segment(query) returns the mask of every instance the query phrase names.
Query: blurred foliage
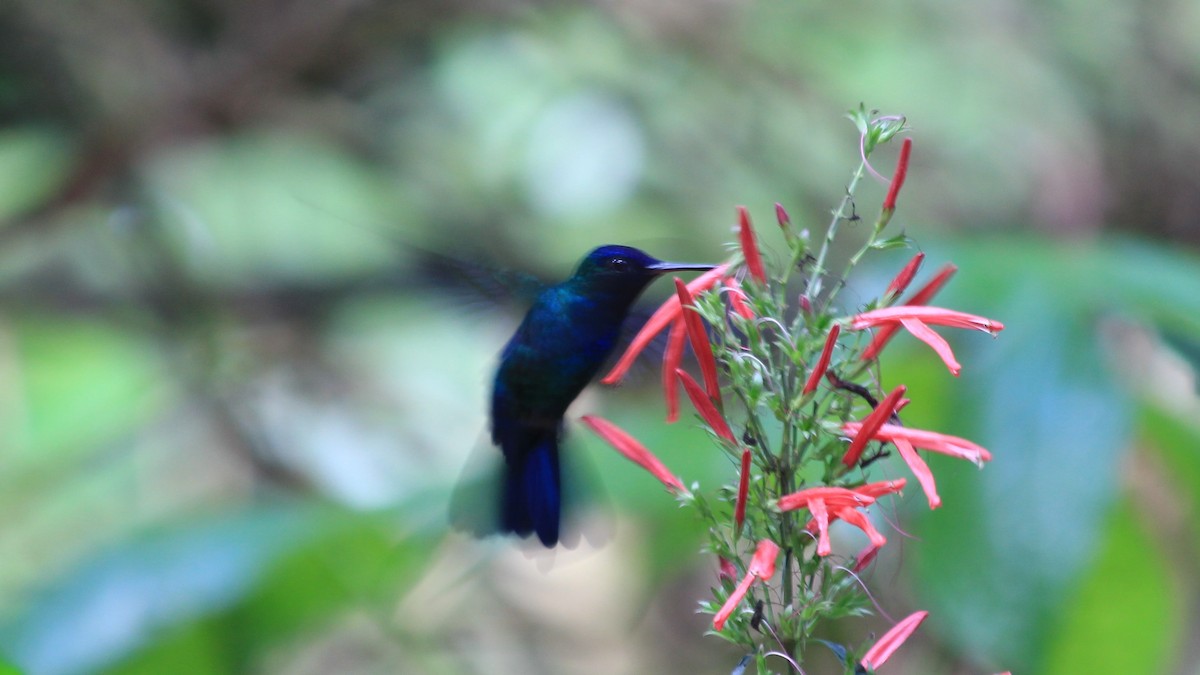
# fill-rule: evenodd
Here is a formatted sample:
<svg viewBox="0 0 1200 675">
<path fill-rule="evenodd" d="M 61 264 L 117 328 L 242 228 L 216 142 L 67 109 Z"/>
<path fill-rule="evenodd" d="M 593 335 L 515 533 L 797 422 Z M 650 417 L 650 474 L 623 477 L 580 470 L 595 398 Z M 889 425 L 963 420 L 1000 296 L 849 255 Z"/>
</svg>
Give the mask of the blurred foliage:
<svg viewBox="0 0 1200 675">
<path fill-rule="evenodd" d="M 184 0 L 169 2 L 11 0 L 0 5 L 0 496 L 0 656 L 29 674 L 205 672 L 619 673 L 730 672 L 741 657 L 709 637 L 694 610 L 716 567 L 699 554 L 697 526 L 642 474 L 579 433 L 574 443 L 598 476 L 617 526 L 606 547 L 528 559 L 502 542 L 473 543 L 446 531 L 440 514 L 467 454 L 483 451 L 488 371 L 521 306 L 481 302 L 479 274 L 430 273 L 439 254 L 560 278 L 586 249 L 603 242 L 633 243 L 670 259 L 716 260 L 739 202 L 767 223 L 775 200 L 818 234 L 854 163 L 856 137 L 840 112 L 863 102 L 909 116 L 917 147 L 896 220 L 937 263 L 961 266 L 944 302 L 1007 323 L 998 341 L 962 336 L 963 378 L 954 381 L 913 341 L 898 340 L 883 364 L 886 383 L 906 382 L 914 400 L 905 421 L 970 436 L 996 453 L 987 471 L 936 465 L 946 507 L 921 517 L 899 504 L 895 546 L 870 575 L 890 616 L 925 607 L 932 619 L 888 666 L 889 672 L 1196 672 L 1200 524 L 1200 413 L 1194 376 L 1200 350 L 1199 192 L 1200 6 L 1193 2 L 694 2 L 543 3 L 488 0 L 419 3 Z M 665 429 L 653 392 L 632 388 L 586 393 L 576 410 L 604 408 L 690 481 L 719 482 L 733 475 L 687 424 Z M 829 638 L 858 644 L 886 621 L 834 627 Z M 882 284 L 904 252 L 887 252 L 861 284 Z M 883 190 L 864 189 L 858 209 L 871 214 Z M 819 653 L 808 672 L 833 672 Z"/>
</svg>

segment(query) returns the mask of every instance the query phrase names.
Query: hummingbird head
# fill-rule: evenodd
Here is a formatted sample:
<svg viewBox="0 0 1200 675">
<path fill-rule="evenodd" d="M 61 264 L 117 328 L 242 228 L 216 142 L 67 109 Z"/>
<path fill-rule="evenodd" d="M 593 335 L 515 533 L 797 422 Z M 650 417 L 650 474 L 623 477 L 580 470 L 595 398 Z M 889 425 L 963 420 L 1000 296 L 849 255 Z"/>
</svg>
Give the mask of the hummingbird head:
<svg viewBox="0 0 1200 675">
<path fill-rule="evenodd" d="M 661 275 L 676 270 L 697 270 L 712 269 L 714 265 L 704 265 L 663 262 L 647 253 L 628 246 L 607 245 L 599 247 L 584 257 L 574 275 L 566 283 L 577 291 L 614 310 L 626 311 L 648 285 Z"/>
<path fill-rule="evenodd" d="M 635 297 L 652 281 L 659 276 L 670 271 L 701 270 L 713 269 L 714 265 L 702 265 L 664 262 L 636 248 L 618 245 L 606 245 L 594 249 L 581 262 L 574 275 L 574 281 L 589 288 L 617 292 Z"/>
</svg>

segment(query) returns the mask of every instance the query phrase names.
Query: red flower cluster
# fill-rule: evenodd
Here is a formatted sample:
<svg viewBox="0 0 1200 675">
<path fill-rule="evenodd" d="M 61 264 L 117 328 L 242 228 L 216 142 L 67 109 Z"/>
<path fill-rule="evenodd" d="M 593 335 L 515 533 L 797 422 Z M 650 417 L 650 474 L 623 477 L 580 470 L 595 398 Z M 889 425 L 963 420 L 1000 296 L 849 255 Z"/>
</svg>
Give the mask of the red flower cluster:
<svg viewBox="0 0 1200 675">
<path fill-rule="evenodd" d="M 603 382 L 612 384 L 620 381 L 638 354 L 667 326 L 671 326 L 664 362 L 664 386 L 669 422 L 678 418 L 677 385 L 680 381 L 697 411 L 718 437 L 735 446 L 738 441 L 720 411 L 721 401 L 716 365 L 700 315 L 694 309 L 694 296 L 720 283 L 726 288 L 732 310 L 745 317 L 754 316 L 744 302 L 745 294 L 734 277 L 727 275 L 728 265 L 718 266 L 687 285 L 675 278 L 676 294 L 666 301 L 653 315 Z M 896 387 L 862 422 L 847 422 L 841 429 L 852 440 L 841 459 L 846 467 L 855 467 L 870 441 L 892 442 L 918 479 L 933 509 L 940 505 L 933 476 L 915 448 L 921 448 L 969 460 L 978 464 L 990 460 L 990 453 L 970 441 L 929 431 L 915 430 L 887 423 L 904 403 L 905 386 Z M 906 303 L 857 314 L 844 322 L 851 330 L 880 329 L 861 358 L 875 358 L 894 332 L 902 327 L 932 346 L 956 376 L 961 369 L 948 344 L 930 328 L 929 324 L 980 330 L 995 334 L 1004 328 L 1002 323 L 983 317 L 947 309 L 924 306 L 957 269 L 949 264 Z M 822 537 L 818 549 L 828 552 L 827 525 L 830 516 L 851 522 L 867 532 L 876 548 L 885 541 L 864 517 L 843 501 L 831 505 L 817 500 L 812 510 L 815 527 Z M 747 268 L 756 282 L 765 283 L 766 275 L 746 208 L 739 206 L 739 235 Z M 803 395 L 813 394 L 827 370 L 841 331 L 841 322 L 832 325 L 823 349 L 802 390 Z M 925 254 L 916 254 L 889 285 L 884 297 L 894 298 L 902 294 L 919 269 Z M 704 382 L 703 389 L 681 366 L 684 339 L 689 340 L 700 364 Z M 748 485 L 748 470 L 743 468 L 739 481 L 737 526 L 741 524 Z M 780 499 L 781 510 L 804 507 L 808 503 L 799 496 L 811 491 L 803 491 Z M 899 167 L 893 186 L 904 180 Z M 749 451 L 743 452 L 743 467 L 749 462 Z M 780 211 L 780 221 L 784 223 L 787 213 Z M 813 488 L 809 490 L 835 490 L 843 488 Z"/>
<path fill-rule="evenodd" d="M 739 538 L 744 525 L 757 448 L 743 446 L 724 414 L 717 366 L 701 314 L 695 307 L 696 295 L 720 285 L 731 316 L 754 321 L 751 297 L 769 282 L 747 210 L 739 206 L 737 230 L 747 277 L 754 282 L 745 291 L 728 265 L 719 266 L 687 284 L 675 278 L 676 293 L 655 312 L 602 383 L 616 384 L 655 336 L 670 327 L 662 374 L 669 423 L 678 420 L 678 391 L 680 383 L 697 412 L 725 448 L 741 458 L 732 524 Z M 823 427 L 831 432 L 836 428 L 848 441 L 833 479 L 844 484 L 811 486 L 779 497 L 772 503 L 777 512 L 809 511 L 805 529 L 815 537 L 817 557 L 831 555 L 830 525 L 840 519 L 864 532 L 870 544 L 853 558 L 855 573 L 870 565 L 887 540 L 867 516 L 866 509 L 886 495 L 899 493 L 906 485 L 906 478 L 854 485 L 855 476 L 869 442 L 891 443 L 917 479 L 932 509 L 941 505 L 934 478 L 918 449 L 964 459 L 979 465 L 992 459 L 984 447 L 959 437 L 900 425 L 897 412 L 907 404 L 905 385 L 892 389 L 863 419 Z M 906 301 L 894 305 L 915 277 L 925 256 L 918 252 L 888 286 L 883 297 L 883 307 L 831 321 L 822 350 L 805 379 L 797 400 L 817 411 L 828 399 L 817 393 L 822 379 L 828 379 L 835 387 L 849 388 L 831 367 L 841 335 L 847 331 L 875 330 L 871 341 L 858 359 L 873 360 L 901 327 L 933 348 L 954 376 L 962 370 L 949 345 L 931 326 L 943 326 L 979 330 L 995 335 L 1005 327 L 1000 322 L 967 313 L 926 305 L 957 269 L 949 264 Z M 611 423 L 593 416 L 584 416 L 584 422 L 627 457 L 644 467 L 674 492 L 686 493 L 683 483 L 642 445 Z M 767 539 L 760 540 L 744 575 L 714 617 L 713 628 L 719 632 L 755 583 L 772 579 L 780 546 Z M 860 665 L 870 671 L 880 667 L 928 615 L 922 610 L 900 621 L 861 657 Z M 890 215 L 907 168 L 910 144 L 906 139 L 884 208 Z M 689 341 L 698 360 L 703 384 L 681 368 L 685 341 Z M 722 577 L 735 578 L 735 560 L 720 559 Z M 777 204 L 777 218 L 786 235 L 790 218 Z M 808 315 L 813 312 L 803 297 L 801 301 Z"/>
</svg>

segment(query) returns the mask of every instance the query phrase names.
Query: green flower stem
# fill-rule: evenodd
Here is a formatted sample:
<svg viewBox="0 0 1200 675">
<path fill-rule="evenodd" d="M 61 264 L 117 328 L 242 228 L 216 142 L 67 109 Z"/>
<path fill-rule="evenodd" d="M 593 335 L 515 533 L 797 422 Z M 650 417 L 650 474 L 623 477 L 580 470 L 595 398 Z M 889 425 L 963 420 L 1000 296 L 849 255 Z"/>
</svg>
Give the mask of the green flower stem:
<svg viewBox="0 0 1200 675">
<path fill-rule="evenodd" d="M 821 292 L 824 273 L 825 260 L 836 236 L 840 223 L 850 217 L 845 211 L 851 204 L 858 184 L 865 174 L 866 168 L 866 162 L 862 160 L 853 174 L 840 203 L 834 210 L 832 219 L 829 225 L 806 289 L 805 295 L 811 299 L 815 299 Z"/>
<path fill-rule="evenodd" d="M 876 222 L 871 235 L 859 250 L 854 253 L 848 261 L 844 272 L 841 278 L 847 278 L 852 270 L 860 262 L 862 258 L 875 244 L 890 220 L 890 217 L 881 217 Z M 821 311 L 823 312 L 828 310 L 841 287 L 840 284 L 833 287 L 824 301 L 821 305 Z"/>
</svg>

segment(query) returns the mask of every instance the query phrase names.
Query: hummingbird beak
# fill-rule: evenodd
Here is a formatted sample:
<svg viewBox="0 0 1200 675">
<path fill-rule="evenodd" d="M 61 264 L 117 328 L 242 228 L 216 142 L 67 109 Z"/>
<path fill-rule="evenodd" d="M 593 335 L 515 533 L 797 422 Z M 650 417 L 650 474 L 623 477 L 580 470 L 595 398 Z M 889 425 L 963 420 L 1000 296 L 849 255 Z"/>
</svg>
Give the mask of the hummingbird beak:
<svg viewBox="0 0 1200 675">
<path fill-rule="evenodd" d="M 676 271 L 705 271 L 714 269 L 716 265 L 710 265 L 683 263 L 659 262 L 649 266 L 649 269 L 659 274 Z"/>
</svg>

